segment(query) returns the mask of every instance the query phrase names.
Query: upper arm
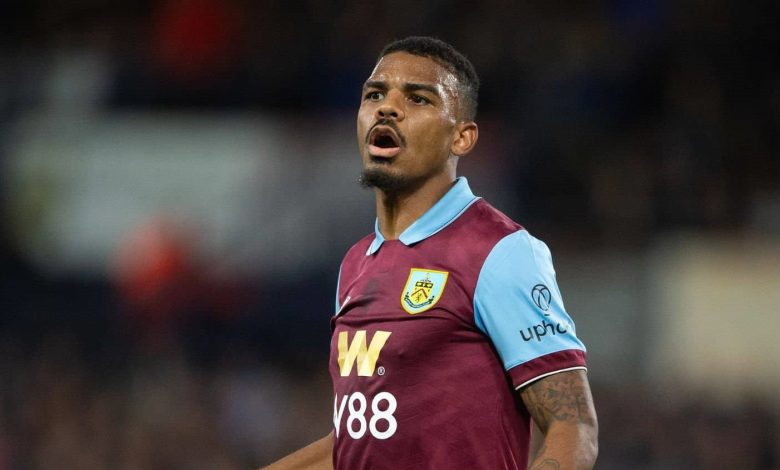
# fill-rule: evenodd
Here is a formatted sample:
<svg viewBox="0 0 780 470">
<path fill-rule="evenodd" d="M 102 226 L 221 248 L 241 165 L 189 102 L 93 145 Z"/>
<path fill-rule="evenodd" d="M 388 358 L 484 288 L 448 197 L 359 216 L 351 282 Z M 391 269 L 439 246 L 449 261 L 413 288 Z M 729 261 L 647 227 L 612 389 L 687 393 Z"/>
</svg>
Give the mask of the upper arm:
<svg viewBox="0 0 780 470">
<path fill-rule="evenodd" d="M 484 262 L 478 278 L 474 294 L 475 323 L 492 341 L 516 389 L 547 375 L 561 371 L 585 368 L 585 347 L 577 337 L 573 321 L 566 312 L 556 280 L 550 252 L 546 245 L 522 229 L 505 237 L 496 244 Z"/>
<path fill-rule="evenodd" d="M 582 370 L 574 370 L 553 374 L 531 383 L 520 390 L 520 397 L 537 425 L 546 434 L 551 426 L 558 424 L 581 426 L 597 429 L 597 420 L 591 392 L 586 373 Z"/>
</svg>

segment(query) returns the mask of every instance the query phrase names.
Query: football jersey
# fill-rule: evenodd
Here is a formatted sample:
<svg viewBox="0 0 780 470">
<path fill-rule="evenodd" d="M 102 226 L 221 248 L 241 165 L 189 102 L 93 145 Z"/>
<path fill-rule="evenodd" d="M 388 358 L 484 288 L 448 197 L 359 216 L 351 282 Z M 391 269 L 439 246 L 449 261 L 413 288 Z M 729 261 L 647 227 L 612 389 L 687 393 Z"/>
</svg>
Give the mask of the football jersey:
<svg viewBox="0 0 780 470">
<path fill-rule="evenodd" d="M 332 334 L 329 367 L 334 389 L 334 467 L 339 470 L 424 469 L 526 469 L 529 455 L 530 417 L 516 390 L 542 377 L 566 370 L 585 369 L 585 348 L 575 333 L 575 326 L 564 308 L 547 246 L 471 191 L 465 178 L 459 178 L 448 192 L 395 240 L 385 240 L 378 229 L 354 245 L 346 254 L 339 273 L 335 314 L 331 320 Z"/>
</svg>

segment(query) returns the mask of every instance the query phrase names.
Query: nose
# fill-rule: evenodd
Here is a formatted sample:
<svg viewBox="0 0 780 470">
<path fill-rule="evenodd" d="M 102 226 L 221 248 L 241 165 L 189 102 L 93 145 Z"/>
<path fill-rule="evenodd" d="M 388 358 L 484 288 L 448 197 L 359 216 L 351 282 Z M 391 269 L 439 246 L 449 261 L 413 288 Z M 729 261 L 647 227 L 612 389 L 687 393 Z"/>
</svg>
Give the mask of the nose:
<svg viewBox="0 0 780 470">
<path fill-rule="evenodd" d="M 376 119 L 393 119 L 397 121 L 403 120 L 405 116 L 402 107 L 398 105 L 396 93 L 389 93 L 376 110 Z"/>
</svg>

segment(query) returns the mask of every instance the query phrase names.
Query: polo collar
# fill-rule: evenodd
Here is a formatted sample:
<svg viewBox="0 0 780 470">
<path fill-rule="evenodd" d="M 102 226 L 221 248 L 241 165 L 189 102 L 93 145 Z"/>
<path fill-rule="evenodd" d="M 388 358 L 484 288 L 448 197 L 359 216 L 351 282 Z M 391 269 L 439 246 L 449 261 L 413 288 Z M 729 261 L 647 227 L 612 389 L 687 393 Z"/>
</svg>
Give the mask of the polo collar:
<svg viewBox="0 0 780 470">
<path fill-rule="evenodd" d="M 451 189 L 418 219 L 399 235 L 399 241 L 408 246 L 430 237 L 450 224 L 479 198 L 473 194 L 465 177 L 459 177 Z M 375 238 L 367 250 L 366 255 L 372 255 L 377 252 L 385 240 L 380 231 L 377 217 L 375 221 Z"/>
</svg>

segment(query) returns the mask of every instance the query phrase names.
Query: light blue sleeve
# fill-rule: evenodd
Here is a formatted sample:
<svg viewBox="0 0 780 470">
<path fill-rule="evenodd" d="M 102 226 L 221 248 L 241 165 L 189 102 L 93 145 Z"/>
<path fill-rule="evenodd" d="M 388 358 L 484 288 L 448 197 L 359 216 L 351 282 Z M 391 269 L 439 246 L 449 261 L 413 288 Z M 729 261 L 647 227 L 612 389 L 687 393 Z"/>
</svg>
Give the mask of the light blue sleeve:
<svg viewBox="0 0 780 470">
<path fill-rule="evenodd" d="M 474 295 L 475 323 L 492 341 L 500 356 L 506 370 L 548 354 L 573 349 L 585 351 L 584 345 L 576 336 L 574 324 L 566 312 L 557 284 L 550 251 L 544 243 L 533 237 L 525 230 L 520 230 L 505 237 L 496 244 L 486 259 L 480 272 Z"/>
<path fill-rule="evenodd" d="M 340 283 L 342 268 L 343 265 L 340 265 L 339 270 L 336 287 L 335 304 L 334 315 L 335 315 L 339 312 L 341 305 L 340 307 L 339 295 Z"/>
</svg>

